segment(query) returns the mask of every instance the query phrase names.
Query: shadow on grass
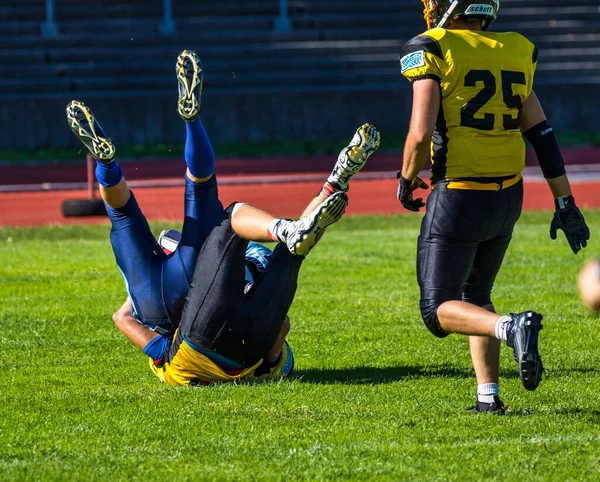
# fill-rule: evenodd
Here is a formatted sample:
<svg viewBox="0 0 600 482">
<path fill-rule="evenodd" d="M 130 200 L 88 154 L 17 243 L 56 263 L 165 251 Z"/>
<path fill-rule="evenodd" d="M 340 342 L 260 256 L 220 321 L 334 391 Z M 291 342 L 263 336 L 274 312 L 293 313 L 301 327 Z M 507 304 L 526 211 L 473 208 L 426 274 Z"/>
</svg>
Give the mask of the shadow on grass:
<svg viewBox="0 0 600 482">
<path fill-rule="evenodd" d="M 386 367 L 358 367 L 338 369 L 302 369 L 294 371 L 294 377 L 297 381 L 324 384 L 342 383 L 347 384 L 377 384 L 390 383 L 407 379 L 420 378 L 471 378 L 475 376 L 471 369 L 465 369 L 449 365 L 435 365 L 433 366 L 408 366 Z"/>
<path fill-rule="evenodd" d="M 539 406 L 533 405 L 533 408 L 520 407 L 516 404 L 512 404 L 511 408 L 507 411 L 507 415 L 515 417 L 526 416 L 539 416 L 543 417 L 554 416 L 552 417 L 560 416 L 573 417 L 583 422 L 591 422 L 598 423 L 600 420 L 600 410 L 591 408 L 576 407 L 556 409 L 555 407 L 545 406 Z M 570 438 L 567 434 L 565 438 Z"/>
<path fill-rule="evenodd" d="M 600 410 L 596 409 L 587 408 L 579 407 L 574 407 L 570 408 L 564 408 L 556 410 L 552 413 L 559 415 L 580 416 L 586 419 L 591 419 L 595 421 L 600 421 Z"/>
<path fill-rule="evenodd" d="M 567 367 L 563 366 L 558 368 L 548 368 L 544 371 L 546 376 L 555 376 L 557 377 L 570 376 L 574 374 L 585 374 L 594 373 L 598 371 L 596 367 Z"/>
<path fill-rule="evenodd" d="M 407 379 L 420 378 L 474 378 L 474 373 L 472 369 L 467 369 L 446 364 L 441 365 L 421 366 L 362 367 L 357 367 L 337 369 L 299 369 L 294 371 L 294 378 L 299 381 L 321 384 L 343 383 L 348 384 L 377 384 L 390 383 Z M 543 378 L 558 377 L 575 373 L 585 374 L 598 371 L 594 368 L 571 368 L 564 367 L 553 370 L 548 370 Z M 500 379 L 518 379 L 519 375 L 515 365 L 514 369 L 508 370 L 501 370 Z"/>
</svg>

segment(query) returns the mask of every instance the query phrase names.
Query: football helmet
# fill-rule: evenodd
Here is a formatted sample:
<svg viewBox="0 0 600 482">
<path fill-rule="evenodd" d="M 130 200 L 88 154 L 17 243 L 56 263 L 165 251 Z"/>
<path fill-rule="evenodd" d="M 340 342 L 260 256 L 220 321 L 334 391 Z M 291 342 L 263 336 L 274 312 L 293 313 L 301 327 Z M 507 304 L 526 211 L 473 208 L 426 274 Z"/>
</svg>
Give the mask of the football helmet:
<svg viewBox="0 0 600 482">
<path fill-rule="evenodd" d="M 427 28 L 430 29 L 436 27 L 446 28 L 457 16 L 476 16 L 482 18 L 482 29 L 486 30 L 490 23 L 494 21 L 500 6 L 500 0 L 422 0 L 424 7 L 424 17 L 427 23 Z"/>
</svg>

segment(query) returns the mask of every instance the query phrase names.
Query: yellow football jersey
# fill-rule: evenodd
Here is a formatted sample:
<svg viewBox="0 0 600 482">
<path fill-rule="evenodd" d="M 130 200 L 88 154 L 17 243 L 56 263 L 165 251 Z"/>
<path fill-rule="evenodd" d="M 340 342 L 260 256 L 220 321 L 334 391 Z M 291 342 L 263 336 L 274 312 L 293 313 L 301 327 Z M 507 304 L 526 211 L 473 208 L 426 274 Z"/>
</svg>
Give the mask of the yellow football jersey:
<svg viewBox="0 0 600 482">
<path fill-rule="evenodd" d="M 450 30 L 434 28 L 410 40 L 404 47 L 400 61 L 402 73 L 410 82 L 425 78 L 435 79 L 440 85 L 442 101 L 432 142 L 432 183 L 449 179 L 474 180 L 482 178 L 499 178 L 518 175 L 525 166 L 525 146 L 519 126 L 519 119 L 523 103 L 531 93 L 537 61 L 537 48 L 523 36 L 513 32 L 499 33 L 465 30 Z"/>
<path fill-rule="evenodd" d="M 246 381 L 260 379 L 277 379 L 288 375 L 293 370 L 293 356 L 291 348 L 286 343 L 277 364 L 273 367 L 264 367 L 262 359 L 251 367 L 233 371 L 223 369 L 207 357 L 195 349 L 182 337 L 178 337 L 176 332 L 174 339 L 175 350 L 171 349 L 170 353 L 174 351 L 174 355 L 168 357 L 164 364 L 156 366 L 153 360 L 149 358 L 150 367 L 153 372 L 162 382 L 177 386 L 183 386 L 224 382 L 234 382 L 242 380 Z"/>
</svg>

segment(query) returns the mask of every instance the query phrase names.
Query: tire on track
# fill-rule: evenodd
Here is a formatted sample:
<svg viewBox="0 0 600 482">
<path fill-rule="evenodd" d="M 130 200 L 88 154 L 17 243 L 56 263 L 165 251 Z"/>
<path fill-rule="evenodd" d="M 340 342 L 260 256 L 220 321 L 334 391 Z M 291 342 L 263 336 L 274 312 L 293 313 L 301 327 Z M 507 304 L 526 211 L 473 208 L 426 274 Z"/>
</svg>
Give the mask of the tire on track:
<svg viewBox="0 0 600 482">
<path fill-rule="evenodd" d="M 100 199 L 75 199 L 71 200 L 66 200 L 62 202 L 61 209 L 62 215 L 65 217 L 76 217 L 99 216 L 106 216 L 106 210 L 104 202 Z"/>
</svg>

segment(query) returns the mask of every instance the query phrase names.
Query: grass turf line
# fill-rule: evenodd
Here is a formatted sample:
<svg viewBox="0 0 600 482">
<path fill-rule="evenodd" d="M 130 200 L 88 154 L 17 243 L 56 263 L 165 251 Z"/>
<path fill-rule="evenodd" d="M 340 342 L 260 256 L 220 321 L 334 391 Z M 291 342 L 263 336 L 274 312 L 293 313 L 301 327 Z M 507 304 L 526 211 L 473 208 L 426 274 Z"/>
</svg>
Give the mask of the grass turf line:
<svg viewBox="0 0 600 482">
<path fill-rule="evenodd" d="M 145 357 L 114 328 L 111 317 L 126 295 L 108 242 L 108 225 L 0 229 L 0 480 L 198 480 L 500 480 L 590 480 L 600 478 L 600 410 L 597 403 L 600 386 L 599 319 L 583 310 L 574 281 L 584 260 L 599 253 L 600 212 L 585 211 L 592 231 L 591 246 L 575 257 L 562 237 L 552 242 L 548 235 L 551 212 L 523 213 L 493 294 L 498 312 L 538 309 L 545 315 L 539 346 L 548 372 L 536 393 L 523 390 L 509 348 L 502 348 L 501 399 L 514 402 L 507 417 L 468 414 L 465 408 L 474 403 L 475 389 L 466 338 L 457 336 L 438 341 L 425 330 L 418 312 L 418 289 L 415 277 L 415 248 L 420 216 L 347 217 L 331 229 L 307 259 L 301 271 L 298 294 L 290 313 L 292 328 L 289 340 L 296 353 L 297 369 L 294 381 L 187 389 L 164 386 L 149 371 Z M 166 225 L 152 223 L 156 234 Z"/>
<path fill-rule="evenodd" d="M 213 147 L 219 158 L 234 157 L 296 156 L 301 155 L 308 156 L 320 154 L 329 154 L 337 156 L 341 147 L 347 144 L 348 138 L 333 140 L 275 140 L 239 143 L 240 142 L 215 143 Z M 40 148 L 32 150 L 0 149 L 0 164 L 73 162 L 82 159 L 87 151 L 77 142 L 77 147 L 65 148 Z M 178 144 L 159 144 L 135 145 L 131 146 L 116 144 L 119 159 L 169 158 L 181 157 L 183 142 Z M 558 132 L 557 136 L 561 147 L 595 147 L 600 146 L 600 134 L 596 132 Z M 405 143 L 405 133 L 388 133 L 385 137 L 384 150 L 402 151 Z"/>
</svg>

